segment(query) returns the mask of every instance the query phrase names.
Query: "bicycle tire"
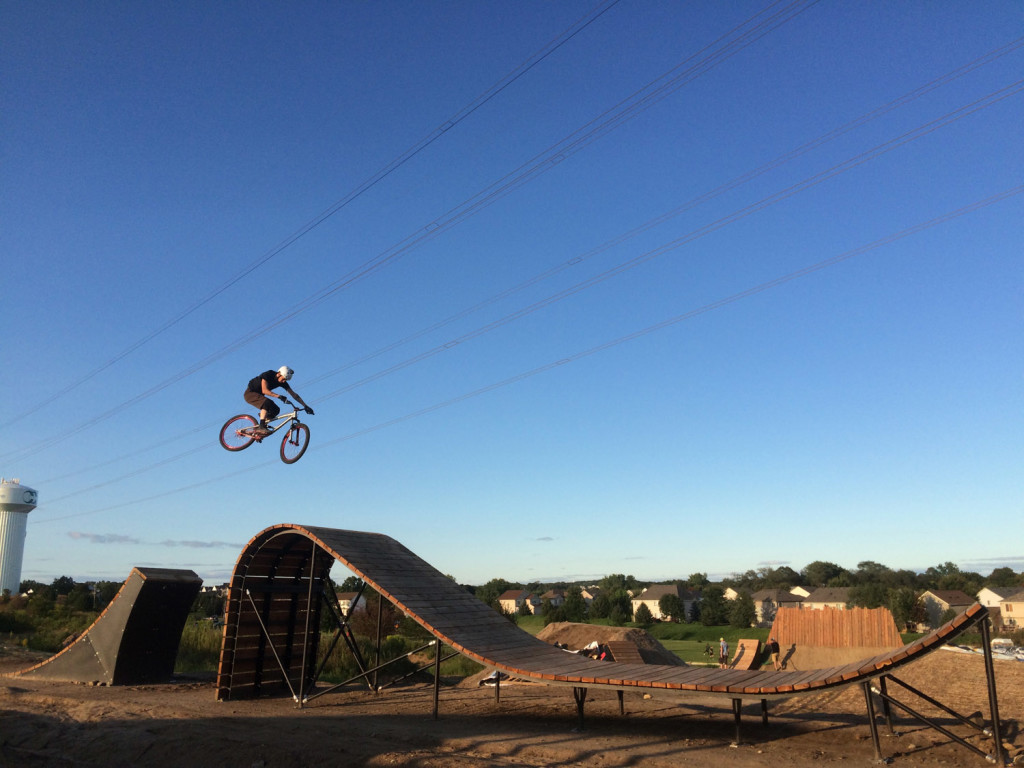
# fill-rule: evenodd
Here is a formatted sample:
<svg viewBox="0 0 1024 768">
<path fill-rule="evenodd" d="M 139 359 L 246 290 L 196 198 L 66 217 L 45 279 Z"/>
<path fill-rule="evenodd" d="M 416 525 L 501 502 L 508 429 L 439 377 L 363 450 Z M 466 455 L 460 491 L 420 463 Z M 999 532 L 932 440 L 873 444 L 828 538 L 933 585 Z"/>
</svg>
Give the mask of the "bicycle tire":
<svg viewBox="0 0 1024 768">
<path fill-rule="evenodd" d="M 282 441 L 280 449 L 281 460 L 287 464 L 291 464 L 299 460 L 305 452 L 308 446 L 310 434 L 309 427 L 303 423 L 295 422 L 291 426 L 286 433 Z"/>
<path fill-rule="evenodd" d="M 242 434 L 241 430 L 256 426 L 258 422 L 253 416 L 246 414 L 240 414 L 231 418 L 224 424 L 220 433 L 220 444 L 227 450 L 235 452 L 243 450 L 248 447 L 255 441 L 254 437 Z"/>
</svg>

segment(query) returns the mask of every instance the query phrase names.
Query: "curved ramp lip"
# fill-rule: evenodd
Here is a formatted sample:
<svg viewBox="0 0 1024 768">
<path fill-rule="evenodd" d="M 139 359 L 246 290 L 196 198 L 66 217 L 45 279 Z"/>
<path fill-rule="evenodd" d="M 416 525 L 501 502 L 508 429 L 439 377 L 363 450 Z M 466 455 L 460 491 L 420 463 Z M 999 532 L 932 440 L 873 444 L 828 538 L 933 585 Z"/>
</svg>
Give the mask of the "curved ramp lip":
<svg viewBox="0 0 1024 768">
<path fill-rule="evenodd" d="M 360 578 L 443 643 L 480 664 L 520 678 L 548 684 L 581 687 L 597 686 L 623 690 L 654 689 L 677 693 L 723 694 L 733 698 L 744 696 L 763 698 L 784 697 L 863 682 L 924 656 L 987 617 L 987 610 L 980 604 L 974 604 L 945 625 L 891 653 L 840 666 L 808 671 L 772 671 L 643 665 L 589 659 L 571 655 L 520 630 L 391 537 L 380 534 L 286 523 L 266 528 L 251 539 L 239 557 L 232 579 L 232 590 L 247 584 L 249 564 L 260 555 L 263 548 L 280 536 L 296 536 L 310 541 Z M 234 650 L 228 648 L 231 614 L 229 607 L 218 687 L 218 696 L 229 697 Z M 420 574 L 421 586 L 410 585 L 410 574 Z"/>
</svg>

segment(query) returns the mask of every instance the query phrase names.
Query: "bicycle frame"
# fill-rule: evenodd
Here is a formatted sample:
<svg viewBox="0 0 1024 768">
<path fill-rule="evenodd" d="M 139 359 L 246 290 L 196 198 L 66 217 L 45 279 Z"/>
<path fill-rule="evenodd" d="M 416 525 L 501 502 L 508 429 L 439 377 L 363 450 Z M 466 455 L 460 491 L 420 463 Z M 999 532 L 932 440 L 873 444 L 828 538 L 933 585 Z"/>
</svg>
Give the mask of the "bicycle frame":
<svg viewBox="0 0 1024 768">
<path fill-rule="evenodd" d="M 259 442 L 275 433 L 280 429 L 293 421 L 296 423 L 301 423 L 298 416 L 299 409 L 292 404 L 294 409 L 291 413 L 285 414 L 281 414 L 271 419 L 267 418 L 267 428 L 270 432 L 255 439 Z M 275 426 L 271 426 L 274 422 L 282 422 Z M 255 427 L 249 429 L 250 431 L 257 428 Z"/>
</svg>

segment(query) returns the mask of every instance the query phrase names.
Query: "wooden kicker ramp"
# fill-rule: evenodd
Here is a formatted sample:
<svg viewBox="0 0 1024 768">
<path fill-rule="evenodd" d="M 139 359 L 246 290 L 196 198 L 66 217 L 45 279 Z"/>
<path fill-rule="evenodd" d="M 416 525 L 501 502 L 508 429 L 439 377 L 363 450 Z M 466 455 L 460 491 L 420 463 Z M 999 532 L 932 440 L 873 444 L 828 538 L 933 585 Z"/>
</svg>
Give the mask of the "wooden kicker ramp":
<svg viewBox="0 0 1024 768">
<path fill-rule="evenodd" d="M 135 567 L 115 596 L 88 629 L 60 652 L 38 664 L 10 675 L 52 680 L 111 685 L 132 685 L 168 682 L 173 675 L 180 638 L 191 607 L 202 585 L 202 580 L 191 570 Z"/>
<path fill-rule="evenodd" d="M 868 700 L 873 736 L 876 728 L 868 683 L 926 655 L 975 626 L 988 638 L 986 607 L 975 604 L 936 630 L 901 648 L 853 663 L 822 669 L 794 671 L 654 665 L 631 662 L 594 660 L 559 649 L 523 631 L 397 541 L 387 535 L 284 523 L 264 530 L 251 539 L 239 557 L 230 582 L 217 692 L 219 700 L 249 698 L 266 693 L 291 693 L 301 705 L 315 686 L 323 606 L 332 602 L 325 590 L 332 563 L 340 562 L 444 644 L 487 667 L 521 679 L 573 688 L 581 721 L 583 702 L 588 687 L 638 692 L 657 691 L 682 695 L 718 695 L 732 702 L 739 737 L 739 709 L 743 699 L 761 700 L 763 713 L 768 699 L 820 692 L 835 687 L 862 683 Z M 988 681 L 994 721 L 999 725 L 993 675 Z"/>
</svg>

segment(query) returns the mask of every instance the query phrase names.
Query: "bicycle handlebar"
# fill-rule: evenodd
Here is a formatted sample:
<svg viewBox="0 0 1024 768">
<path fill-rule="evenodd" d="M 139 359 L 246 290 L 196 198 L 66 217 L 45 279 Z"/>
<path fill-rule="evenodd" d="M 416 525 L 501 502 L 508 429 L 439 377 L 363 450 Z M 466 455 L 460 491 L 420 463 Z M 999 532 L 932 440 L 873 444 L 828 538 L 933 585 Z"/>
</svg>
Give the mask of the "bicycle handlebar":
<svg viewBox="0 0 1024 768">
<path fill-rule="evenodd" d="M 281 395 L 278 399 L 287 405 L 295 407 L 298 411 L 298 406 L 290 401 L 286 396 Z M 303 406 L 302 410 L 310 414 L 313 414 L 313 410 L 307 406 Z"/>
</svg>

